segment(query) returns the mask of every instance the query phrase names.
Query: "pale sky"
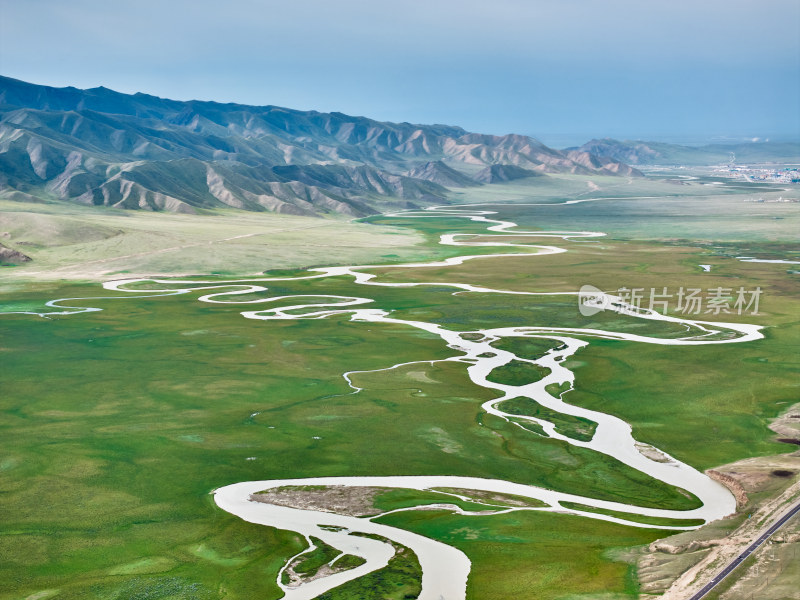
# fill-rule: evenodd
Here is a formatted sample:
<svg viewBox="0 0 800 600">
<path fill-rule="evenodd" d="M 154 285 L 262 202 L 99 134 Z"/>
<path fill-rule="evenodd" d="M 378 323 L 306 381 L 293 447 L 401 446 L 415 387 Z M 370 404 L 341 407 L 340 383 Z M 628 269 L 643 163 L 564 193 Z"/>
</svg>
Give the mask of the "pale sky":
<svg viewBox="0 0 800 600">
<path fill-rule="evenodd" d="M 800 3 L 795 0 L 307 0 L 231 0 L 214 2 L 195 0 L 0 0 L 0 74 L 40 84 L 86 88 L 102 85 L 125 93 L 142 92 L 181 100 L 198 99 L 342 112 L 384 120 L 455 124 L 480 133 L 529 133 L 555 145 L 605 136 L 691 141 L 714 137 L 800 137 Z"/>
</svg>

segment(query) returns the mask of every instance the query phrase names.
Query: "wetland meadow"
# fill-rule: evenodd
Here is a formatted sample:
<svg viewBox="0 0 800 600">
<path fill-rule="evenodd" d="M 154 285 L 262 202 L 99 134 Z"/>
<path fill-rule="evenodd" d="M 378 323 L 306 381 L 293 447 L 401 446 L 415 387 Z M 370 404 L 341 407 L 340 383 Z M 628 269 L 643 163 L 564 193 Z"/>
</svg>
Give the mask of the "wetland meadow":
<svg viewBox="0 0 800 600">
<path fill-rule="evenodd" d="M 769 198 L 784 193 L 779 187 L 735 185 L 696 178 L 677 185 L 654 180 L 592 177 L 555 176 L 456 192 L 446 208 L 385 213 L 350 225 L 353 238 L 326 240 L 319 250 L 301 218 L 290 224 L 311 249 L 296 257 L 268 254 L 255 272 L 257 247 L 239 245 L 254 223 L 233 223 L 224 236 L 238 246 L 228 255 L 220 242 L 212 260 L 191 260 L 190 243 L 208 244 L 201 217 L 180 217 L 199 231 L 151 256 L 106 248 L 113 270 L 86 264 L 81 243 L 103 245 L 73 230 L 78 219 L 88 228 L 110 226 L 97 211 L 80 218 L 46 206 L 4 218 L 70 225 L 69 256 L 51 255 L 63 277 L 29 276 L 32 266 L 3 268 L 0 325 L 1 488 L 0 599 L 301 599 L 304 585 L 361 569 L 364 573 L 313 596 L 328 600 L 430 598 L 435 565 L 391 535 L 397 529 L 446 546 L 467 559 L 464 586 L 447 599 L 635 599 L 643 592 L 638 556 L 655 541 L 715 519 L 723 532 L 739 525 L 747 508 L 704 471 L 747 459 L 789 454 L 798 446 L 780 441 L 768 425 L 797 402 L 800 287 L 796 265 L 744 262 L 738 256 L 796 261 L 800 204 L 745 202 L 755 193 Z M 278 486 L 288 498 L 281 509 L 308 519 L 294 529 L 253 517 L 271 505 L 248 496 Z M 372 557 L 334 545 L 358 532 L 389 553 L 378 569 L 367 568 Z M 578 291 L 586 284 L 604 291 L 613 308 L 586 315 L 579 310 Z M 679 310 L 678 291 L 728 290 L 695 313 Z M 368 487 L 353 515 L 319 491 Z M 632 289 L 673 294 L 662 312 L 634 305 Z M 213 493 L 250 482 L 238 513 Z M 792 481 L 769 479 L 753 502 L 784 490 Z M 758 307 L 734 305 L 739 290 L 758 293 Z"/>
</svg>

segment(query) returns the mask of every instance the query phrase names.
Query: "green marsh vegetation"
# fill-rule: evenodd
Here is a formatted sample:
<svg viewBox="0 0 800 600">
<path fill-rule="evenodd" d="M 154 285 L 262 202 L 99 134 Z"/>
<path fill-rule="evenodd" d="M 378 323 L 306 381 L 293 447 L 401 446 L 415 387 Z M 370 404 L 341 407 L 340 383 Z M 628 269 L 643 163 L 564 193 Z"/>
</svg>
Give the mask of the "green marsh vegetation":
<svg viewBox="0 0 800 600">
<path fill-rule="evenodd" d="M 536 417 L 553 423 L 557 432 L 569 437 L 582 441 L 591 441 L 598 424 L 588 419 L 563 414 L 543 406 L 528 398 L 514 398 L 499 403 L 498 408 L 511 414 Z"/>
<path fill-rule="evenodd" d="M 309 552 L 298 557 L 292 566 L 293 570 L 297 573 L 307 576 L 313 576 L 324 565 L 331 563 L 336 558 L 342 554 L 340 551 L 325 543 L 320 539 L 311 537 L 311 540 L 315 548 Z M 358 559 L 359 557 L 353 557 L 350 559 Z M 346 561 L 351 563 L 351 560 Z"/>
<path fill-rule="evenodd" d="M 363 558 L 357 556 L 351 555 L 342 555 L 335 560 L 332 564 L 336 569 L 347 570 L 355 568 L 362 565 L 366 562 Z"/>
<path fill-rule="evenodd" d="M 0 316 L 1 489 L 4 517 L 0 537 L 0 576 L 4 600 L 56 589 L 55 598 L 279 598 L 275 577 L 286 559 L 306 547 L 302 536 L 246 523 L 214 507 L 209 491 L 236 481 L 310 476 L 448 474 L 498 478 L 648 506 L 692 508 L 694 500 L 598 454 L 541 437 L 483 413 L 479 405 L 495 396 L 467 380 L 464 364 L 431 362 L 458 354 L 429 334 L 406 327 L 349 322 L 347 315 L 323 320 L 255 322 L 240 317 L 239 311 L 261 308 L 197 303 L 198 292 L 182 296 L 83 301 L 64 304 L 103 307 L 102 312 L 44 318 L 27 315 Z M 616 415 L 631 423 L 635 437 L 702 469 L 749 456 L 792 451 L 794 447 L 770 441 L 769 421 L 792 401 L 798 367 L 795 350 L 800 336 L 798 283 L 783 265 L 744 263 L 698 242 L 714 231 L 710 217 L 688 222 L 689 199 L 665 208 L 636 200 L 591 202 L 561 208 L 513 207 L 498 215 L 539 227 L 628 232 L 630 240 L 602 238 L 595 242 L 531 241 L 567 247 L 569 252 L 551 256 L 475 260 L 456 267 L 381 271 L 381 280 L 477 283 L 504 289 L 575 292 L 585 282 L 610 291 L 622 287 L 763 287 L 762 315 L 724 315 L 724 320 L 765 324 L 766 339 L 751 343 L 673 347 L 594 339 L 566 363 L 576 373 L 575 390 L 564 394 L 564 401 Z M 473 560 L 469 598 L 556 598 L 567 593 L 636 593 L 629 565 L 608 559 L 610 549 L 647 544 L 665 533 L 567 516 L 527 512 L 477 517 L 430 511 L 396 513 L 381 520 L 457 545 Z M 397 318 L 424 319 L 458 331 L 514 326 L 588 327 L 671 336 L 683 335 L 680 327 L 603 313 L 581 317 L 574 296 L 508 296 L 457 293 L 444 286 L 401 288 L 355 286 L 344 277 L 266 284 L 269 294 L 333 294 L 367 297 Z M 741 197 L 720 195 L 718 185 L 700 210 L 716 212 L 730 244 L 759 243 L 758 249 L 783 251 L 792 205 L 759 207 L 784 211 L 783 218 L 748 223 L 753 214 L 726 210 Z M 95 284 L 29 283 L 4 282 L 3 310 L 43 306 L 51 298 L 110 296 Z M 394 593 L 413 594 L 419 578 L 408 555 L 402 561 L 329 598 L 366 598 L 363 586 L 385 585 Z M 484 233 L 486 225 L 459 219 L 382 219 L 376 221 L 418 231 L 430 245 L 445 231 Z M 497 344 L 533 359 L 547 351 L 550 340 L 514 339 Z M 355 395 L 340 375 L 346 371 L 381 369 L 407 361 L 424 361 L 387 371 L 354 373 L 351 380 L 365 390 Z M 400 493 L 380 498 L 385 508 L 416 500 Z M 435 255 L 475 254 L 475 248 L 450 247 Z M 682 194 L 695 193 L 695 187 L 675 186 Z M 713 264 L 710 274 L 697 269 L 700 263 Z"/>
<path fill-rule="evenodd" d="M 606 515 L 640 523 L 652 525 L 658 525 L 680 527 L 687 527 L 703 525 L 704 521 L 701 519 L 676 519 L 653 517 L 639 515 L 618 511 L 600 509 L 578 503 L 564 501 L 559 503 L 565 508 Z"/>
<path fill-rule="evenodd" d="M 422 571 L 415 554 L 407 548 L 391 543 L 395 548 L 395 554 L 384 569 L 370 573 L 363 577 L 350 581 L 319 596 L 319 600 L 409 600 L 418 597 L 421 590 L 421 581 Z M 388 543 L 392 542 L 379 536 L 371 535 L 365 535 Z"/>
<path fill-rule="evenodd" d="M 46 319 L 23 315 L 3 316 L 4 504 L 12 518 L 4 523 L 2 575 L 14 597 L 56 587 L 63 598 L 78 597 L 90 588 L 97 597 L 114 597 L 135 579 L 139 590 L 156 590 L 175 578 L 213 592 L 221 582 L 240 598 L 256 591 L 276 598 L 274 579 L 285 558 L 304 547 L 298 535 L 252 526 L 216 510 L 207 493 L 219 485 L 242 480 L 325 475 L 451 473 L 503 478 L 592 494 L 599 478 L 608 483 L 601 495 L 649 504 L 692 505 L 678 493 L 660 488 L 638 473 L 589 452 L 550 439 L 532 440 L 503 421 L 485 418 L 479 427 L 480 406 L 492 393 L 472 386 L 459 363 L 412 365 L 386 372 L 352 374 L 353 382 L 366 390 L 354 396 L 340 376 L 345 370 L 385 368 L 395 362 L 441 359 L 453 353 L 427 334 L 405 328 L 350 323 L 345 317 L 324 320 L 257 323 L 243 319 L 232 306 L 199 304 L 184 296 L 91 301 L 104 311 Z M 51 290 L 54 297 L 86 297 L 99 292 L 94 287 L 73 285 Z M 145 573 L 128 574 L 123 567 L 158 557 Z M 323 282 L 297 282 L 303 292 Z"/>
<path fill-rule="evenodd" d="M 549 369 L 540 366 L 533 363 L 516 360 L 512 361 L 494 369 L 487 378 L 490 381 L 505 385 L 520 386 L 540 380 L 549 373 Z"/>
</svg>

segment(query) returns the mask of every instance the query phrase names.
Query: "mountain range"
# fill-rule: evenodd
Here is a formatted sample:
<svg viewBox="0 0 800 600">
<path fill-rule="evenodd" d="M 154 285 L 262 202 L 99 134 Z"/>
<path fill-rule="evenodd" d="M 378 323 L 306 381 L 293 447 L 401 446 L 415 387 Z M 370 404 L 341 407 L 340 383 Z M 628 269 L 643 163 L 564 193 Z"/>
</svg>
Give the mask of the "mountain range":
<svg viewBox="0 0 800 600">
<path fill-rule="evenodd" d="M 0 195 L 18 200 L 49 200 L 118 207 L 191 213 L 218 207 L 306 215 L 333 213 L 361 216 L 399 207 L 413 207 L 447 201 L 448 189 L 558 173 L 638 176 L 639 172 L 616 158 L 591 153 L 583 149 L 555 150 L 528 136 L 514 134 L 501 136 L 473 133 L 456 126 L 380 122 L 368 118 L 276 107 L 164 99 L 145 94 L 124 94 L 101 87 L 86 90 L 42 86 L 0 76 Z"/>
<path fill-rule="evenodd" d="M 725 164 L 737 164 L 777 162 L 800 162 L 800 144 L 796 142 L 779 142 L 759 141 L 731 144 L 713 144 L 698 146 L 689 146 L 659 142 L 606 139 L 594 139 L 579 147 L 566 149 L 566 153 L 578 152 L 602 159 L 622 162 L 632 165 L 670 165 L 705 166 Z"/>
</svg>

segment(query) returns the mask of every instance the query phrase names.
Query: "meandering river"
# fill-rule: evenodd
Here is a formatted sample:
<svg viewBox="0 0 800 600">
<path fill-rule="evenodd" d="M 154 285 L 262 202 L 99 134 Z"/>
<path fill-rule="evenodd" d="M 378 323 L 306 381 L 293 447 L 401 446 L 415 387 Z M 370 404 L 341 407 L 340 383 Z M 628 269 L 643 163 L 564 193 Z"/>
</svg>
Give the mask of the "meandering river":
<svg viewBox="0 0 800 600">
<path fill-rule="evenodd" d="M 395 318 L 389 311 L 373 307 L 371 298 L 333 295 L 288 295 L 239 300 L 235 297 L 269 291 L 263 283 L 344 276 L 363 286 L 404 287 L 431 286 L 451 288 L 455 291 L 498 294 L 575 296 L 577 309 L 578 293 L 542 293 L 492 289 L 484 286 L 452 282 L 381 282 L 374 270 L 444 267 L 471 261 L 523 256 L 545 261 L 547 255 L 568 251 L 561 246 L 518 243 L 520 238 L 550 238 L 569 242 L 593 240 L 605 234 L 587 231 L 520 231 L 514 222 L 491 219 L 492 211 L 463 207 L 435 207 L 429 210 L 402 212 L 402 218 L 463 218 L 486 224 L 489 232 L 478 242 L 469 240 L 475 234 L 444 234 L 439 241 L 444 245 L 525 248 L 524 252 L 460 256 L 438 261 L 391 265 L 370 265 L 315 268 L 300 277 L 272 277 L 227 281 L 156 279 L 125 279 L 104 283 L 104 289 L 143 297 L 183 294 L 207 289 L 200 302 L 262 306 L 241 312 L 245 318 L 256 320 L 320 319 L 345 313 L 354 322 L 391 324 L 422 330 L 439 337 L 454 353 L 442 362 L 460 362 L 473 384 L 496 391 L 496 397 L 481 406 L 485 411 L 519 425 L 527 421 L 540 427 L 550 437 L 607 455 L 663 483 L 686 490 L 697 497 L 703 505 L 690 511 L 656 509 L 574 495 L 508 481 L 454 476 L 330 477 L 242 482 L 216 489 L 213 497 L 220 508 L 251 522 L 298 532 L 310 541 L 313 536 L 345 553 L 365 558 L 364 565 L 292 587 L 278 581 L 288 600 L 310 600 L 335 587 L 385 566 L 395 553 L 391 543 L 352 534 L 359 533 L 377 535 L 414 550 L 423 569 L 421 600 L 464 600 L 471 561 L 460 551 L 440 542 L 366 518 L 268 504 L 250 500 L 253 493 L 277 487 L 295 485 L 370 486 L 413 489 L 456 488 L 513 495 L 539 500 L 546 506 L 499 508 L 503 511 L 529 510 L 556 511 L 638 527 L 678 529 L 674 527 L 647 525 L 609 515 L 564 507 L 564 502 L 647 517 L 714 520 L 735 512 L 735 498 L 726 488 L 690 466 L 661 451 L 637 442 L 628 423 L 612 415 L 567 404 L 558 396 L 547 391 L 550 384 L 573 385 L 574 375 L 564 361 L 596 338 L 615 339 L 645 344 L 686 345 L 743 343 L 763 337 L 757 325 L 709 322 L 673 317 L 634 307 L 610 294 L 600 293 L 586 301 L 593 307 L 619 313 L 631 318 L 680 324 L 686 331 L 682 337 L 661 337 L 595 329 L 525 326 L 455 331 L 430 322 Z M 597 424 L 591 439 L 576 439 L 561 433 L 546 419 L 508 413 L 499 408 L 505 399 L 525 397 L 553 411 L 589 420 Z M 507 385 L 488 380 L 491 371 L 512 361 L 532 363 L 549 373 L 541 379 L 521 385 Z M 542 338 L 553 341 L 554 349 L 534 361 L 491 345 L 508 337 Z M 100 309 L 63 307 L 64 302 L 84 299 L 58 299 L 47 304 L 54 310 L 43 314 L 68 314 Z M 291 306 L 264 308 L 265 304 L 295 300 Z M 349 372 L 342 375 L 357 393 Z M 142 289 L 149 284 L 170 289 Z M 467 513 L 480 520 L 484 513 Z M 502 240 L 513 235 L 515 242 Z M 401 365 L 387 365 L 387 370 Z"/>
</svg>

